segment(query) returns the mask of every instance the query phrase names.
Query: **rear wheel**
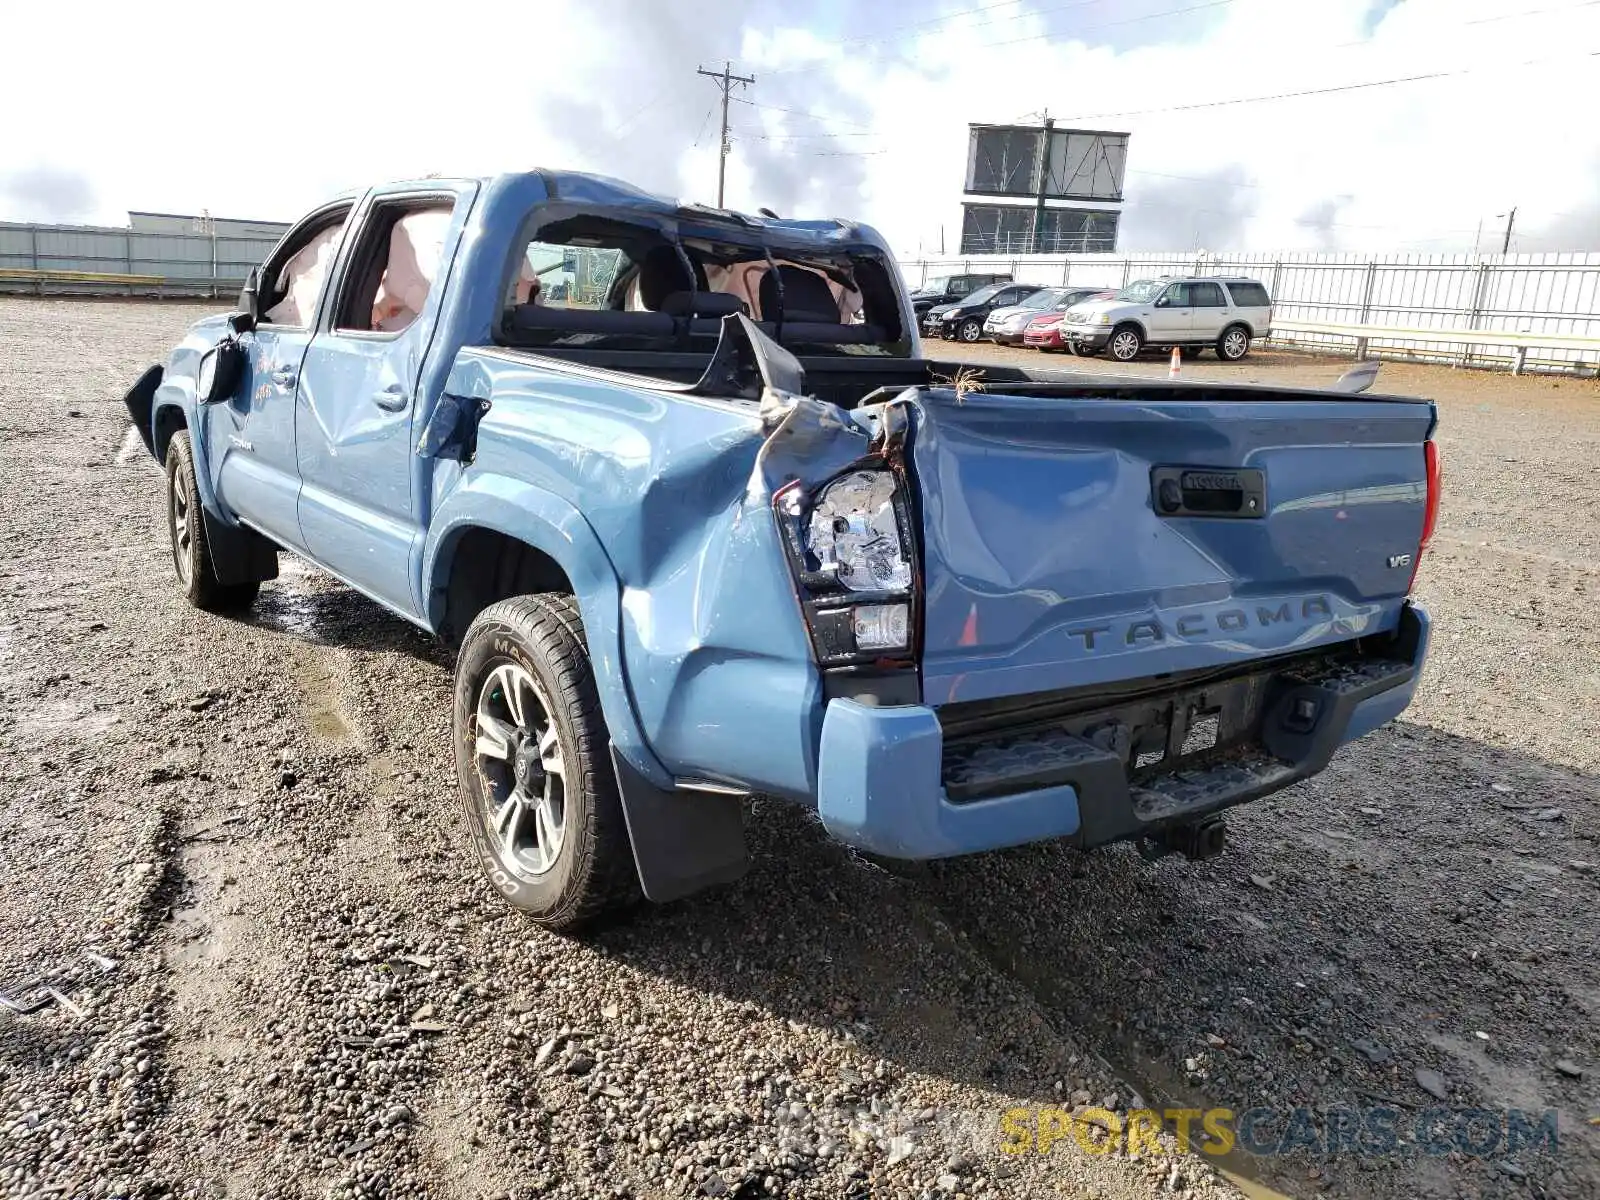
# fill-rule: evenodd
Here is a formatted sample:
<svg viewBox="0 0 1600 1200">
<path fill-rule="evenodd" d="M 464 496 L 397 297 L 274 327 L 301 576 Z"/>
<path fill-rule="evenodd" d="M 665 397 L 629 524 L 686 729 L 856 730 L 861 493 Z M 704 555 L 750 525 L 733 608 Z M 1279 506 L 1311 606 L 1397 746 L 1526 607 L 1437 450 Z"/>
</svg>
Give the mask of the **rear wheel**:
<svg viewBox="0 0 1600 1200">
<path fill-rule="evenodd" d="M 1197 359 L 1202 352 L 1203 347 L 1196 345 L 1180 346 L 1180 355 L 1185 360 L 1190 360 Z"/>
<path fill-rule="evenodd" d="M 1249 331 L 1243 325 L 1232 325 L 1223 331 L 1216 344 L 1216 350 L 1218 357 L 1226 361 L 1238 361 L 1248 354 L 1251 342 Z"/>
<path fill-rule="evenodd" d="M 463 639 L 456 668 L 453 721 L 458 780 L 475 851 L 492 884 L 511 905 L 552 931 L 570 931 L 637 895 L 637 879 L 594 678 L 575 602 L 568 596 L 539 593 L 492 604 L 474 620 Z"/>
<path fill-rule="evenodd" d="M 166 514 L 173 565 L 185 598 L 195 607 L 212 612 L 234 611 L 248 607 L 258 596 L 259 582 L 224 584 L 216 575 L 207 538 L 201 499 L 197 487 L 189 433 L 180 429 L 172 437 L 166 452 Z"/>
<path fill-rule="evenodd" d="M 1130 324 L 1115 329 L 1106 348 L 1113 359 L 1120 362 L 1129 362 L 1134 360 L 1143 348 L 1144 340 L 1138 329 Z"/>
<path fill-rule="evenodd" d="M 959 340 L 965 343 L 977 343 L 982 337 L 982 323 L 976 319 L 968 319 L 960 324 L 957 333 Z"/>
</svg>

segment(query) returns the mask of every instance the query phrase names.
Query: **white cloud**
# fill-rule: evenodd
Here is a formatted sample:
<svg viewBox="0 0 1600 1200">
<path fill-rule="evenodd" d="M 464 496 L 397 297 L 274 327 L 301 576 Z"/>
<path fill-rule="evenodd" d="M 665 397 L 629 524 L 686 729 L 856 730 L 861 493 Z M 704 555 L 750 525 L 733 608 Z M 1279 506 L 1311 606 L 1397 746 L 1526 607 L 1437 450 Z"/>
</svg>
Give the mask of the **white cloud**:
<svg viewBox="0 0 1600 1200">
<path fill-rule="evenodd" d="M 881 228 L 903 252 L 957 245 L 968 121 L 1010 122 L 1046 108 L 1063 123 L 1131 131 L 1124 244 L 1142 248 L 1407 248 L 1432 252 L 1469 250 L 1480 218 L 1489 248 L 1496 214 L 1519 205 L 1519 249 L 1600 248 L 1600 132 L 1587 120 L 1600 96 L 1600 5 L 1566 0 L 1077 0 L 950 0 L 921 8 L 748 0 L 550 0 L 510 5 L 481 0 L 415 7 L 288 0 L 243 10 L 178 2 L 102 7 L 31 4 L 7 13 L 8 68 L 0 78 L 0 217 L 122 221 L 128 207 L 289 218 L 331 191 L 389 177 L 565 166 L 602 171 L 703 202 L 715 199 L 717 89 L 693 71 L 730 59 L 757 84 L 736 94 L 728 202 L 795 215 L 855 215 Z M 1177 111 L 1177 106 L 1468 69 L 1468 74 L 1321 96 Z"/>
</svg>

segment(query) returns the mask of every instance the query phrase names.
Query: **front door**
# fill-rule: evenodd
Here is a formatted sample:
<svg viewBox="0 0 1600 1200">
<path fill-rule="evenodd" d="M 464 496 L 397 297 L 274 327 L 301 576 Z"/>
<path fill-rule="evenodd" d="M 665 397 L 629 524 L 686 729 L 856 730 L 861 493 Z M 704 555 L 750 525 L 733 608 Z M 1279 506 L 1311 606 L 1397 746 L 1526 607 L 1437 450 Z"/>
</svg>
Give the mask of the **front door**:
<svg viewBox="0 0 1600 1200">
<path fill-rule="evenodd" d="M 258 326 L 242 338 L 249 359 L 248 377 L 233 399 L 204 407 L 205 444 L 215 492 L 224 508 L 282 545 L 298 549 L 305 547 L 298 520 L 299 475 L 297 462 L 295 397 L 300 374 L 321 297 L 351 205 L 347 202 L 316 211 L 288 234 L 261 271 Z"/>
<path fill-rule="evenodd" d="M 1168 286 L 1152 307 L 1148 319 L 1149 336 L 1148 341 L 1158 343 L 1187 341 L 1191 337 L 1193 317 L 1189 283 L 1174 283 Z"/>
<path fill-rule="evenodd" d="M 415 485 L 414 425 L 422 367 L 437 320 L 443 283 L 468 207 L 452 192 L 379 191 L 375 192 L 350 251 L 342 259 L 336 301 L 329 305 L 300 370 L 296 411 L 296 444 L 300 479 L 299 520 L 308 553 L 353 585 L 400 612 L 416 615 L 419 603 L 412 585 L 411 553 L 422 533 Z"/>
</svg>

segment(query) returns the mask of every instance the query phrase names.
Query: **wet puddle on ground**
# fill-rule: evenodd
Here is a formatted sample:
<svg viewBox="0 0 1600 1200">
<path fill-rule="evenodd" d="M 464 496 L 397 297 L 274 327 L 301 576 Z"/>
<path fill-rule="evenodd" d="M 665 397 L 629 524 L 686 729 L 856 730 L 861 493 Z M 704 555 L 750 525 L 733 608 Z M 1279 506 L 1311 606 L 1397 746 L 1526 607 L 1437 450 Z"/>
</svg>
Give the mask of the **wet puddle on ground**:
<svg viewBox="0 0 1600 1200">
<path fill-rule="evenodd" d="M 105 733 L 118 723 L 119 717 L 115 713 L 98 711 L 90 703 L 63 699 L 36 704 L 19 719 L 13 731 L 20 742 L 41 743 L 58 736 L 89 740 Z M 0 642 L 0 650 L 4 650 L 4 644 Z"/>
<path fill-rule="evenodd" d="M 116 464 L 124 466 L 136 464 L 142 460 L 149 460 L 149 453 L 137 429 L 130 425 L 127 429 L 115 458 Z"/>
</svg>

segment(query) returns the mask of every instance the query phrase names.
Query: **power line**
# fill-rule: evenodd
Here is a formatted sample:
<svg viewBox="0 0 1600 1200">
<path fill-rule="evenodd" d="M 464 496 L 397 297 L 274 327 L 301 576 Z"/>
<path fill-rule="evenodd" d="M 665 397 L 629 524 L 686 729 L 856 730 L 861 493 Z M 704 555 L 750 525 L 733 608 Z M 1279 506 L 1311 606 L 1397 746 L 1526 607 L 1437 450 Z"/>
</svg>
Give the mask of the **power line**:
<svg viewBox="0 0 1600 1200">
<path fill-rule="evenodd" d="M 707 110 L 701 126 L 694 141 L 693 146 L 697 148 L 703 138 L 704 132 L 715 109 L 714 104 Z"/>
<path fill-rule="evenodd" d="M 1470 75 L 1493 69 L 1515 69 L 1556 60 L 1565 56 L 1553 56 L 1509 64 L 1500 63 L 1328 87 L 1252 97 L 1246 97 L 1143 109 L 1077 115 L 1063 119 L 1071 121 L 1086 121 L 1174 112 L 1190 111 L 1342 93 Z M 1580 52 L 1580 57 L 1600 57 L 1600 51 Z"/>
<path fill-rule="evenodd" d="M 623 121 L 612 129 L 612 136 L 621 136 L 645 113 L 649 111 L 663 99 L 672 88 L 672 84 L 668 83 L 656 92 L 650 99 L 636 109 Z"/>
<path fill-rule="evenodd" d="M 1003 8 L 1026 2 L 1028 0 L 1005 0 L 998 4 L 967 9 L 939 17 L 888 27 L 873 34 L 858 36 L 842 40 L 839 44 L 844 45 L 882 40 L 885 34 L 901 30 L 916 29 L 945 24 L 961 20 L 969 16 L 986 15 Z M 1018 20 L 1027 17 L 1040 17 L 1063 11 L 1085 7 L 1104 0 L 1072 0 L 1072 2 L 1048 8 L 1013 14 L 1004 19 Z M 972 23 L 974 28 L 997 23 L 1001 18 L 992 18 Z"/>
<path fill-rule="evenodd" d="M 731 131 L 749 139 L 768 141 L 797 141 L 842 138 L 871 138 L 880 136 L 877 132 L 869 130 L 790 134 L 786 133 L 769 134 L 759 132 L 746 128 L 736 128 Z"/>
<path fill-rule="evenodd" d="M 1593 7 L 1600 4 L 1600 0 L 1582 0 L 1584 2 L 1564 7 L 1522 11 L 1517 13 L 1505 14 L 1462 22 L 1463 26 L 1486 24 L 1525 17 L 1538 16 L 1573 11 L 1584 8 Z"/>
<path fill-rule="evenodd" d="M 1209 0 L 1209 2 L 1094 25 L 1078 27 L 1065 35 L 1049 32 L 998 41 L 978 43 L 970 49 L 981 50 L 1044 41 L 1082 41 L 1080 35 L 1140 22 L 1227 6 L 1236 0 Z M 1560 8 L 1535 9 L 1461 22 L 1453 22 L 1442 28 L 1465 28 L 1471 26 L 1579 10 L 1600 5 L 1600 0 L 1583 0 L 1577 4 Z M 1098 0 L 1078 0 L 1074 3 L 1034 11 L 1030 16 L 1042 16 L 1100 1 Z M 815 71 L 826 65 L 813 63 L 806 66 L 783 68 L 767 72 L 768 76 Z M 1323 47 L 1319 52 L 1374 45 L 1371 37 Z M 916 24 L 930 24 L 956 20 L 973 12 L 987 12 L 986 8 L 958 13 Z M 881 34 L 847 40 L 838 44 L 881 40 Z M 890 27 L 885 33 L 912 26 Z M 993 20 L 978 24 L 994 24 Z"/>
<path fill-rule="evenodd" d="M 865 123 L 831 116 L 826 116 L 806 110 L 783 106 L 762 103 L 734 96 L 731 102 L 753 108 L 807 117 L 824 123 L 833 122 L 851 125 L 861 128 L 870 128 Z"/>
</svg>

